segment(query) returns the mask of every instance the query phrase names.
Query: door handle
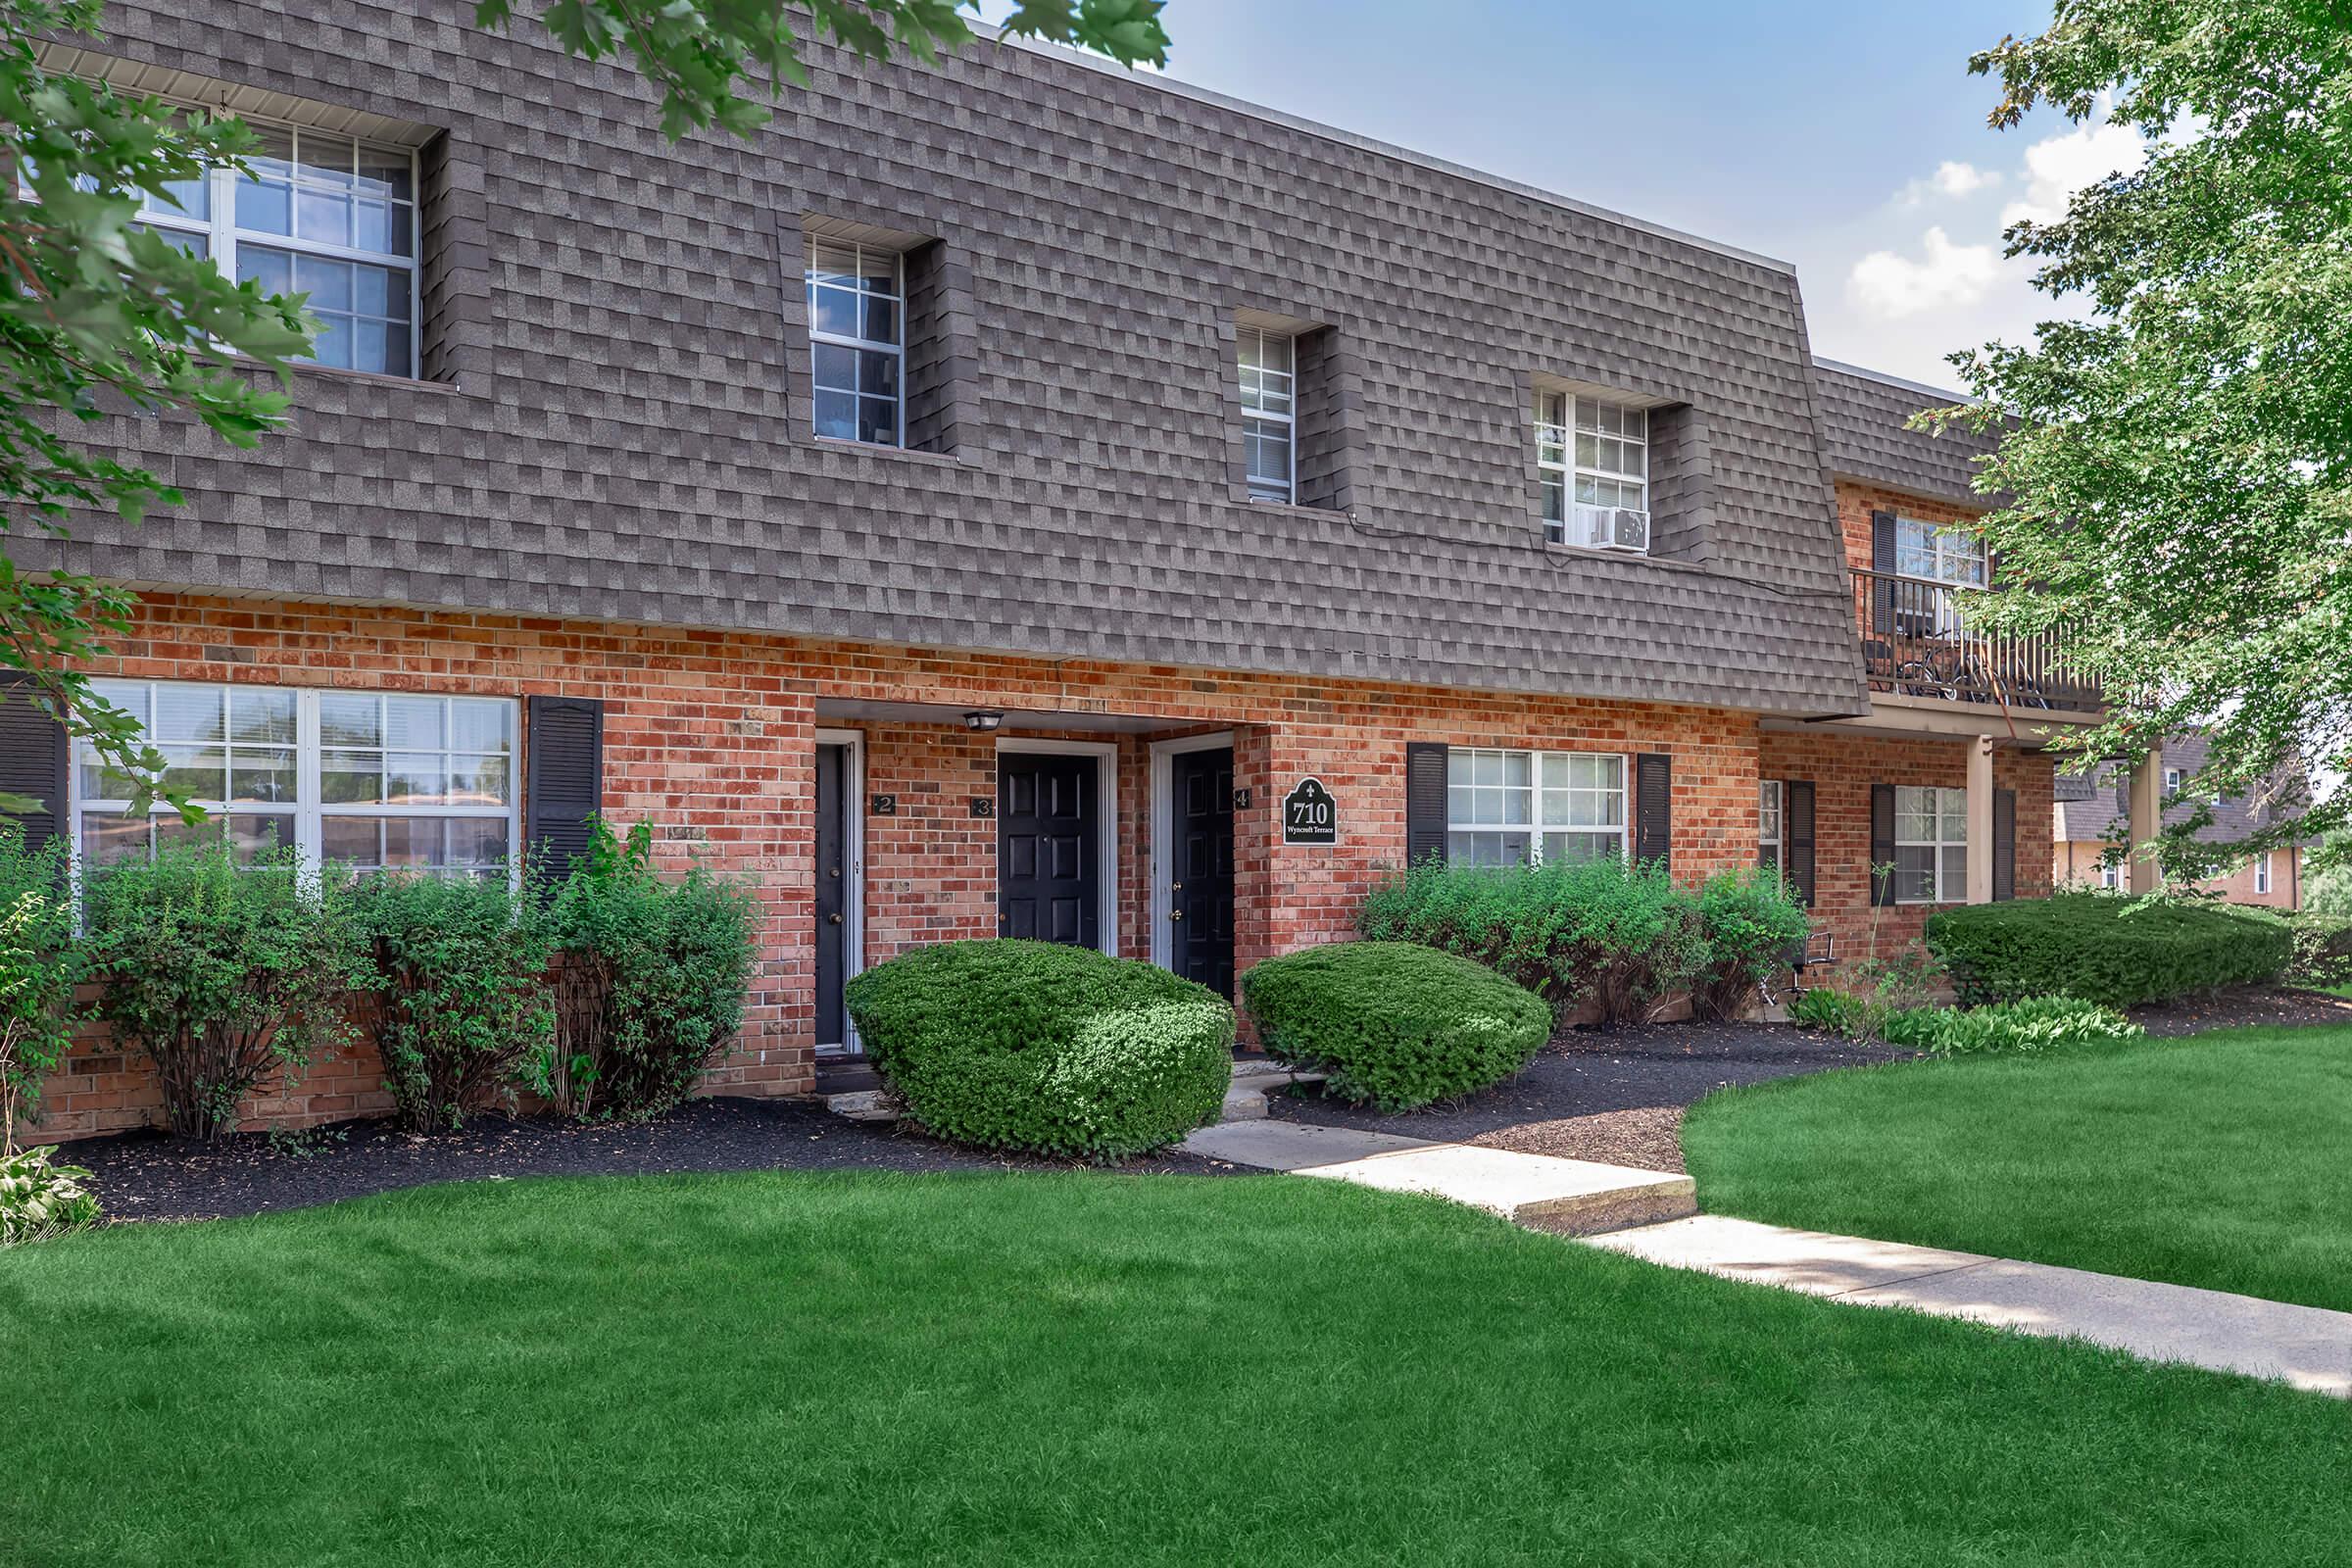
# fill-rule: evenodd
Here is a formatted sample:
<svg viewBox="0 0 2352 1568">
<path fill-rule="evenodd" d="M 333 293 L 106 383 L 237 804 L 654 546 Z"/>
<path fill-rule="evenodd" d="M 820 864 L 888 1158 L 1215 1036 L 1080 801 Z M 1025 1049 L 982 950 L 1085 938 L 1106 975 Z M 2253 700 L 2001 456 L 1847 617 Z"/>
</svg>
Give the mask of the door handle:
<svg viewBox="0 0 2352 1568">
<path fill-rule="evenodd" d="M 1170 909 L 1168 917 L 1171 922 L 1181 922 L 1184 918 L 1184 911 L 1181 909 Z"/>
<path fill-rule="evenodd" d="M 844 923 L 844 914 L 837 911 L 829 914 L 827 918 L 830 924 L 839 925 Z"/>
<path fill-rule="evenodd" d="M 1170 884 L 1170 889 L 1171 893 L 1183 891 L 1184 884 L 1181 882 L 1174 882 Z"/>
</svg>

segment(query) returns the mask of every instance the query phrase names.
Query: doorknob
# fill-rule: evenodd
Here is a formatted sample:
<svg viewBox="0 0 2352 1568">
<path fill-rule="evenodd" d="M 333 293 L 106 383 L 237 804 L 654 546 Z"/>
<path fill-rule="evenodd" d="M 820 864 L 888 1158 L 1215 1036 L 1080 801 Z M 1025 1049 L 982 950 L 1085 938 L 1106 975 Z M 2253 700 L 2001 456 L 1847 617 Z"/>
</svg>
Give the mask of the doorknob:
<svg viewBox="0 0 2352 1568">
<path fill-rule="evenodd" d="M 1171 922 L 1181 922 L 1184 918 L 1184 911 L 1181 909 L 1170 909 L 1168 917 Z"/>
<path fill-rule="evenodd" d="M 1182 892 L 1184 884 L 1181 882 L 1174 882 L 1170 884 L 1170 892 Z"/>
<path fill-rule="evenodd" d="M 840 912 L 836 911 L 829 914 L 827 917 L 829 923 L 837 925 L 844 923 L 844 915 Z"/>
</svg>

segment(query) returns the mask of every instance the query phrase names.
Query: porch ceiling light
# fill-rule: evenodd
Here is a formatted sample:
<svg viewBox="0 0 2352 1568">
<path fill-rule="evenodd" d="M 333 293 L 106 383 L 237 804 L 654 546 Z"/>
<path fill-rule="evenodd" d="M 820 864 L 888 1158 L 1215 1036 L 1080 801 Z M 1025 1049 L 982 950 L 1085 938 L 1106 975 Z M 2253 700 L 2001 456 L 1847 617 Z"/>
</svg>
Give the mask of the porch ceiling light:
<svg viewBox="0 0 2352 1568">
<path fill-rule="evenodd" d="M 994 732 L 1000 727 L 1004 717 L 1004 711 L 996 710 L 973 710 L 965 712 L 963 717 L 968 729 L 980 733 Z"/>
</svg>

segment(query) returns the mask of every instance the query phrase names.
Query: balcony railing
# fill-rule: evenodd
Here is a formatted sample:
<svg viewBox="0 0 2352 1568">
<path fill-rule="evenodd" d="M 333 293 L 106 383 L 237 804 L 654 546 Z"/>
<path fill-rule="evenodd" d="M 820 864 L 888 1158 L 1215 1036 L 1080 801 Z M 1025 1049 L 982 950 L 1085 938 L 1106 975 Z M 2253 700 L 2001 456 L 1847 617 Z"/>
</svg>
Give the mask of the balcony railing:
<svg viewBox="0 0 2352 1568">
<path fill-rule="evenodd" d="M 2069 668 L 2061 636 L 2053 631 L 2025 634 L 1975 631 L 1966 625 L 1954 588 L 1941 582 L 1867 570 L 1853 570 L 1855 620 L 1861 631 L 1868 681 L 1872 691 L 1953 702 L 2001 705 L 2011 709 L 2096 712 L 2103 707 L 2100 691 L 2087 677 Z"/>
</svg>

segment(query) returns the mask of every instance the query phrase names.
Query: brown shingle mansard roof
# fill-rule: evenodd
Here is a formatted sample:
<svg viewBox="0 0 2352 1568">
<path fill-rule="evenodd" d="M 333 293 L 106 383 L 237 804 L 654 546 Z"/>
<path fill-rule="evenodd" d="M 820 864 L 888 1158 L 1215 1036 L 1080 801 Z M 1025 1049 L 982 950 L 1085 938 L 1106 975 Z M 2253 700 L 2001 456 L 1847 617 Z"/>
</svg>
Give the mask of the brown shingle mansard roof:
<svg viewBox="0 0 2352 1568">
<path fill-rule="evenodd" d="M 1988 500 L 1970 488 L 1977 458 L 1992 450 L 1993 441 L 1955 427 L 1937 435 L 1906 428 L 1906 420 L 1923 410 L 1969 402 L 1965 395 L 1817 357 L 1813 363 L 1825 461 L 1831 473 L 1917 495 L 1982 509 Z"/>
<path fill-rule="evenodd" d="M 286 0 L 118 0 L 105 48 L 122 60 L 446 130 L 424 154 L 429 386 L 306 372 L 294 431 L 241 455 L 177 419 L 108 426 L 189 497 L 137 530 L 92 518 L 67 547 L 24 541 L 26 557 L 151 586 L 590 618 L 1829 714 L 1864 708 L 1798 286 L 1786 265 L 1050 50 L 978 46 L 932 67 L 866 64 L 826 49 L 757 139 L 662 140 L 651 93 L 633 74 L 572 61 L 530 30 L 485 38 L 461 7 L 324 7 Z M 806 356 L 794 347 L 802 214 L 944 239 L 956 263 L 959 452 L 954 458 L 840 449 L 808 437 Z M 1544 549 L 1535 526 L 1528 376 L 1539 371 L 1692 411 L 1677 451 L 1660 453 L 1660 560 Z M 1247 307 L 1333 324 L 1343 360 L 1354 517 L 1236 499 L 1230 323 Z"/>
</svg>

